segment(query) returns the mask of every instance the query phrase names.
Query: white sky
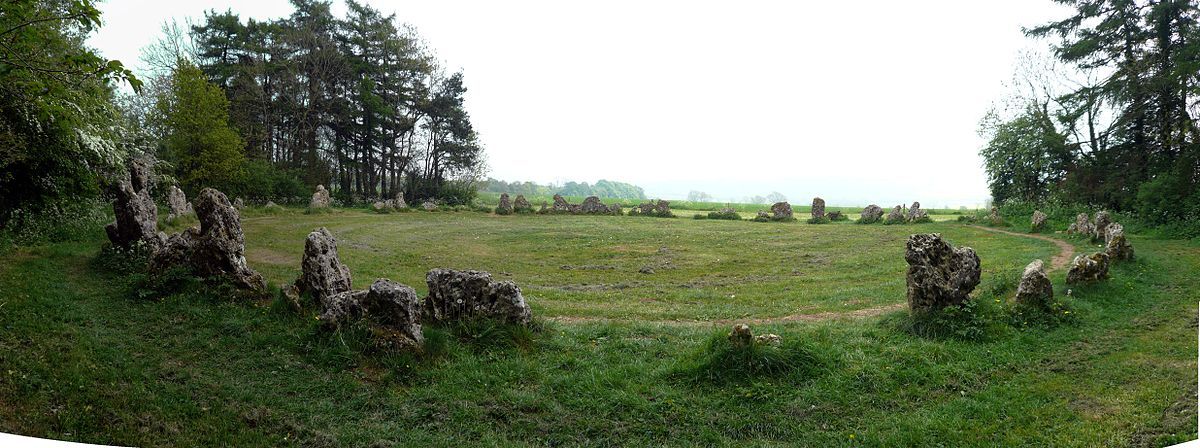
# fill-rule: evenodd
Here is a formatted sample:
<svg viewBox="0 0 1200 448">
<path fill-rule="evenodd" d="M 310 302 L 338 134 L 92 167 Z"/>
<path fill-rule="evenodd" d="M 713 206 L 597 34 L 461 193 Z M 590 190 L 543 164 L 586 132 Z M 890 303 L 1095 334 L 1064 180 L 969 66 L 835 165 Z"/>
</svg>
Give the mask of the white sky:
<svg viewBox="0 0 1200 448">
<path fill-rule="evenodd" d="M 651 197 L 684 198 L 690 190 L 706 191 L 721 200 L 780 191 L 797 204 L 819 195 L 832 205 L 896 204 L 916 200 L 933 207 L 981 204 L 988 196 L 976 132 L 981 116 L 1007 93 L 1001 83 L 1011 78 L 1019 50 L 1042 46 L 1022 36 L 1021 28 L 1066 16 L 1051 0 L 939 1 L 604 1 L 580 2 L 368 0 L 371 5 L 415 26 L 449 68 L 465 71 L 467 107 L 486 150 L 492 178 L 546 182 L 617 180 L 641 185 Z M 109 0 L 100 6 L 105 25 L 89 42 L 106 56 L 136 67 L 141 48 L 155 40 L 165 19 L 201 19 L 204 11 L 232 9 L 244 18 L 268 19 L 287 16 L 292 9 L 286 0 Z"/>
</svg>

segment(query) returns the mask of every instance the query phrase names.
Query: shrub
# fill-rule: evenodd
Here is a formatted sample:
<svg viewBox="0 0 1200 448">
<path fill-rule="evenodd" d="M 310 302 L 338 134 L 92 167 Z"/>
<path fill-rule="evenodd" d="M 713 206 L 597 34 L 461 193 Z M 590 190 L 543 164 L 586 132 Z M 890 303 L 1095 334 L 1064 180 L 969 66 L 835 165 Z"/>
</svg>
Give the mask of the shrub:
<svg viewBox="0 0 1200 448">
<path fill-rule="evenodd" d="M 734 220 L 742 220 L 740 214 L 733 210 L 728 209 L 726 210 L 709 212 L 706 217 L 709 219 Z"/>
<path fill-rule="evenodd" d="M 0 250 L 17 245 L 29 245 L 48 242 L 80 241 L 103 232 L 104 225 L 112 221 L 111 204 L 101 199 L 79 199 L 47 204 L 8 211 L 0 226 Z"/>
<path fill-rule="evenodd" d="M 700 220 L 706 219 L 708 218 L 707 215 L 697 213 L 693 215 L 693 219 Z"/>
</svg>

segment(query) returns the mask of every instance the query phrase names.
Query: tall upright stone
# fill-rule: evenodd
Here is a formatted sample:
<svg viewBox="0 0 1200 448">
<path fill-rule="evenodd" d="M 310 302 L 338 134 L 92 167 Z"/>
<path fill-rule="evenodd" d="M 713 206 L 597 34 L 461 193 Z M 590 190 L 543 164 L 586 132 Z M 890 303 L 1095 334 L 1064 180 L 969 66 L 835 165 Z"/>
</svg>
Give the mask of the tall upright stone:
<svg viewBox="0 0 1200 448">
<path fill-rule="evenodd" d="M 1068 227 L 1067 233 L 1070 234 L 1084 235 L 1090 237 L 1095 233 L 1089 217 L 1087 213 L 1079 213 L 1076 218 L 1075 222 Z"/>
<path fill-rule="evenodd" d="M 1028 264 L 1024 270 L 1020 281 L 1018 285 L 1016 295 L 1014 300 L 1019 303 L 1045 308 L 1049 306 L 1053 299 L 1053 286 L 1045 271 L 1043 260 L 1037 259 Z"/>
<path fill-rule="evenodd" d="M 793 210 L 789 203 L 785 201 L 773 203 L 771 210 L 771 219 L 777 221 L 790 221 L 794 220 Z"/>
<path fill-rule="evenodd" d="M 205 188 L 200 192 L 195 205 L 195 211 L 200 224 L 170 237 L 164 249 L 156 253 L 152 261 L 152 269 L 159 270 L 182 264 L 186 265 L 194 275 L 201 277 L 224 277 L 239 288 L 261 293 L 265 291 L 266 283 L 262 276 L 248 266 L 245 256 L 244 236 L 240 223 L 240 215 L 224 194 L 214 188 Z"/>
<path fill-rule="evenodd" d="M 195 211 L 187 200 L 185 193 L 177 186 L 172 185 L 168 191 L 168 204 L 169 214 L 168 219 L 173 220 L 186 215 L 191 214 Z"/>
<path fill-rule="evenodd" d="M 513 206 L 507 193 L 502 193 L 499 200 L 499 203 L 495 211 L 496 214 L 505 215 L 512 214 L 514 210 Z"/>
<path fill-rule="evenodd" d="M 1106 227 L 1105 234 L 1105 241 L 1106 243 L 1105 252 L 1109 257 L 1111 261 L 1125 261 L 1135 259 L 1134 249 L 1126 237 L 1121 224 L 1113 222 Z"/>
<path fill-rule="evenodd" d="M 967 300 L 970 293 L 979 284 L 981 271 L 979 259 L 974 250 L 968 247 L 955 248 L 941 238 L 940 234 L 912 234 L 907 243 L 905 259 L 909 266 L 906 277 L 908 303 L 912 312 L 920 313 L 944 308 L 948 306 L 957 305 Z"/>
<path fill-rule="evenodd" d="M 109 239 L 114 246 L 128 248 L 140 243 L 147 247 L 152 251 L 161 247 L 166 239 L 166 235 L 157 230 L 157 207 L 150 193 L 151 180 L 149 167 L 144 161 L 132 160 L 128 165 L 129 177 L 116 185 L 114 207 L 115 221 L 104 228 Z"/>
<path fill-rule="evenodd" d="M 1044 213 L 1039 210 L 1035 210 L 1031 218 L 1031 231 L 1038 232 L 1044 230 L 1048 216 Z"/>
<path fill-rule="evenodd" d="M 918 201 L 914 201 L 909 209 L 907 213 L 906 220 L 910 222 L 919 222 L 924 220 L 928 218 L 928 214 L 925 210 L 921 209 L 921 205 Z"/>
<path fill-rule="evenodd" d="M 301 263 L 302 272 L 295 284 L 301 292 L 309 292 L 318 303 L 325 303 L 327 298 L 333 295 L 351 290 L 351 274 L 349 268 L 341 262 L 338 255 L 336 239 L 326 228 L 322 227 L 311 231 L 306 238 L 304 251 Z"/>
<path fill-rule="evenodd" d="M 825 209 L 826 205 L 824 200 L 819 197 L 814 197 L 812 201 L 811 212 L 811 217 L 815 220 L 823 219 L 826 214 Z"/>
<path fill-rule="evenodd" d="M 1094 220 L 1091 227 L 1092 234 L 1091 236 L 1093 241 L 1105 241 L 1105 233 L 1108 227 L 1113 221 L 1109 212 L 1103 210 L 1096 212 Z"/>
</svg>

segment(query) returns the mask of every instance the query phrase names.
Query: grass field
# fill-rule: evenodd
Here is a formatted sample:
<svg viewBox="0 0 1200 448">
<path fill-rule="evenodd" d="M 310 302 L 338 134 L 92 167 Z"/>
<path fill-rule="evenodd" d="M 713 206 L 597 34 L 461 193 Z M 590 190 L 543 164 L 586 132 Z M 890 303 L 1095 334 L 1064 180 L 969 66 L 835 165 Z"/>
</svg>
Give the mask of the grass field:
<svg viewBox="0 0 1200 448">
<path fill-rule="evenodd" d="M 366 354 L 351 335 L 319 333 L 311 315 L 297 315 L 272 304 L 240 304 L 192 290 L 153 301 L 132 298 L 127 283 L 94 262 L 104 238 L 19 249 L 2 257 L 0 275 L 0 431 L 77 441 L 129 445 L 387 446 L 394 445 L 608 445 L 997 446 L 1157 446 L 1196 438 L 1196 337 L 1200 247 L 1196 242 L 1132 237 L 1140 259 L 1114 267 L 1111 281 L 1066 291 L 1061 270 L 1050 274 L 1074 317 L 1057 326 L 997 325 L 983 341 L 920 338 L 902 329 L 904 293 L 903 241 L 914 232 L 940 232 L 954 244 L 974 247 L 984 263 L 978 301 L 1000 308 L 1010 295 L 1020 269 L 1033 258 L 1048 259 L 1059 250 L 1049 242 L 948 223 L 890 226 L 843 223 L 821 225 L 595 216 L 502 216 L 463 212 L 375 214 L 351 210 L 313 216 L 290 210 L 278 215 L 249 212 L 244 220 L 249 262 L 276 285 L 296 278 L 305 234 L 324 225 L 339 238 L 339 251 L 359 288 L 382 276 L 425 290 L 424 273 L 434 267 L 482 269 L 519 284 L 545 328 L 528 339 L 506 344 L 500 336 L 430 328 L 429 337 L 447 339 L 445 355 L 425 361 Z M 754 330 L 775 333 L 811 356 L 804 369 L 741 380 L 701 381 L 690 376 L 707 343 L 741 320 L 763 321 Z"/>
</svg>

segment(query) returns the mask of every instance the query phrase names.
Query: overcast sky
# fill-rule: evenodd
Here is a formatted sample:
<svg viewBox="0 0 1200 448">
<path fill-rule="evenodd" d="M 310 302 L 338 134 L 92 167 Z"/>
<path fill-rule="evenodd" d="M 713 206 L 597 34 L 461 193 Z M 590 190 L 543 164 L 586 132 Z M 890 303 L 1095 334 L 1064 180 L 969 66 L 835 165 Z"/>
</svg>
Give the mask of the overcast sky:
<svg viewBox="0 0 1200 448">
<path fill-rule="evenodd" d="M 927 206 L 979 205 L 989 197 L 978 151 L 983 142 L 976 132 L 979 118 L 1007 93 L 1002 83 L 1011 78 L 1015 59 L 1023 49 L 1042 46 L 1025 38 L 1019 29 L 1066 15 L 1049 0 L 943 1 L 620 1 L 566 2 L 370 0 L 366 2 L 416 27 L 448 68 L 465 71 L 467 107 L 487 153 L 492 178 L 546 182 L 617 180 L 642 185 L 649 195 L 681 199 L 691 190 L 705 191 L 722 200 L 779 191 L 797 204 L 819 195 L 832 205 L 896 204 L 920 199 Z M 270 19 L 291 13 L 287 0 L 229 1 L 109 0 L 101 6 L 105 26 L 89 41 L 106 56 L 136 66 L 141 49 L 157 38 L 161 24 L 168 19 L 202 18 L 204 11 L 232 9 L 244 18 Z M 338 0 L 334 13 L 345 11 Z"/>
</svg>

